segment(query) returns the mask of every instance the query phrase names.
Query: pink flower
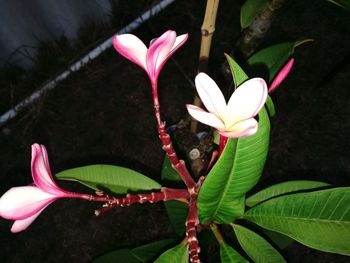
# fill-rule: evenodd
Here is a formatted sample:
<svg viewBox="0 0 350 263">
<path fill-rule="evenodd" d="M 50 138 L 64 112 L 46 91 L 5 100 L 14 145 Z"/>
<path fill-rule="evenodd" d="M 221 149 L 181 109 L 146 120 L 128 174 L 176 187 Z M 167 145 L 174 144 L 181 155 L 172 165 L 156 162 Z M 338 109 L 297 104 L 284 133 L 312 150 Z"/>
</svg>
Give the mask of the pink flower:
<svg viewBox="0 0 350 263">
<path fill-rule="evenodd" d="M 68 192 L 61 189 L 56 185 L 51 174 L 47 152 L 45 146 L 37 144 L 32 144 L 32 153 L 31 168 L 34 185 L 18 187 L 14 187 L 7 191 L 0 199 L 0 216 L 6 219 L 15 220 L 10 232 L 19 232 L 26 229 L 38 216 L 46 207 L 57 199 L 67 197 L 89 199 L 89 195 Z"/>
<path fill-rule="evenodd" d="M 145 70 L 153 85 L 157 82 L 159 74 L 165 63 L 174 52 L 185 43 L 188 37 L 188 34 L 184 34 L 177 37 L 176 32 L 171 30 L 169 30 L 164 33 L 158 38 L 151 41 L 149 50 L 145 45 L 139 38 L 132 34 L 128 34 L 116 35 L 113 40 L 113 44 L 115 49 L 124 57 L 138 65 Z"/>
<path fill-rule="evenodd" d="M 209 76 L 204 73 L 199 73 L 195 80 L 197 91 L 205 107 L 207 108 L 208 112 L 194 105 L 187 105 L 188 113 L 194 118 L 201 122 L 217 129 L 222 136 L 233 138 L 252 135 L 257 132 L 258 124 L 254 118 L 259 112 L 264 105 L 267 97 L 267 86 L 264 80 L 260 78 L 254 78 L 245 82 L 235 90 L 227 104 L 221 91 L 217 85 Z"/>
<path fill-rule="evenodd" d="M 276 77 L 275 77 L 268 90 L 269 92 L 270 93 L 274 91 L 284 80 L 288 75 L 291 70 L 292 67 L 294 63 L 294 59 L 292 57 L 283 67 L 279 72 Z"/>
</svg>

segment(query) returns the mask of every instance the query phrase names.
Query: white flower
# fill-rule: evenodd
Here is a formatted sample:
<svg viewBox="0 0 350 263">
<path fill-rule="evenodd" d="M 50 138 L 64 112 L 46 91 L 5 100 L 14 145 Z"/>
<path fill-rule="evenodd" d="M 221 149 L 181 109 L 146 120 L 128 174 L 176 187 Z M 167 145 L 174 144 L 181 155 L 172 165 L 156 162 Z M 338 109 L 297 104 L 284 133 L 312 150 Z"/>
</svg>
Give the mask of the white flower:
<svg viewBox="0 0 350 263">
<path fill-rule="evenodd" d="M 197 91 L 202 101 L 208 112 L 194 105 L 187 105 L 188 113 L 194 118 L 201 122 L 217 129 L 222 136 L 233 138 L 252 135 L 256 133 L 258 128 L 258 123 L 254 118 L 259 112 L 264 105 L 267 97 L 267 86 L 264 80 L 260 78 L 255 78 L 248 80 L 238 87 L 232 95 L 227 104 L 221 91 L 217 85 L 209 76 L 204 73 L 199 73 L 195 80 Z"/>
</svg>

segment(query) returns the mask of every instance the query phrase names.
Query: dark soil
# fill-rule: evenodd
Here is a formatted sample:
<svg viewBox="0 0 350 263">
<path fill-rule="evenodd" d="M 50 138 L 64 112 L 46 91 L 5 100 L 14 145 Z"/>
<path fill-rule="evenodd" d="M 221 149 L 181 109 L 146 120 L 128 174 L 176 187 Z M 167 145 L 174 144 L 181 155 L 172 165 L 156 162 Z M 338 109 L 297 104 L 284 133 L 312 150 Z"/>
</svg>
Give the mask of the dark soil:
<svg viewBox="0 0 350 263">
<path fill-rule="evenodd" d="M 145 72 L 110 49 L 98 59 L 70 77 L 29 107 L 23 110 L 20 115 L 3 127 L 0 139 L 1 194 L 12 187 L 31 183 L 30 166 L 30 144 L 37 142 L 47 146 L 53 173 L 69 168 L 90 164 L 105 163 L 127 166 L 159 181 L 163 154 L 156 130 L 151 103 L 151 91 Z M 317 0 L 301 1 L 287 1 L 260 47 L 282 42 L 311 38 L 315 41 L 297 47 L 295 54 L 295 66 L 285 83 L 273 94 L 277 115 L 272 121 L 271 147 L 263 178 L 253 191 L 278 182 L 295 179 L 319 180 L 339 186 L 346 186 L 350 184 L 349 128 L 350 102 L 350 66 L 349 62 L 350 32 L 350 13 L 324 1 Z M 139 205 L 116 209 L 100 217 L 94 217 L 93 212 L 97 204 L 76 200 L 59 200 L 47 208 L 27 230 L 18 234 L 10 234 L 11 222 L 0 219 L 0 232 L 1 262 L 90 262 L 95 257 L 116 248 L 133 247 L 167 237 L 177 237 L 170 225 L 163 204 Z M 205 5 L 204 1 L 178 1 L 134 32 L 146 42 L 170 28 L 180 33 L 190 32 L 189 40 L 166 65 L 160 76 L 159 89 L 163 119 L 170 125 L 177 123 L 186 113 L 184 105 L 192 102 L 194 90 L 187 78 L 194 80 L 198 63 L 200 31 Z M 243 1 L 227 1 L 221 1 L 208 74 L 221 83 L 220 66 L 224 61 L 223 53 L 230 51 L 240 32 L 239 23 L 239 8 Z M 348 257 L 319 252 L 294 243 L 281 252 L 289 262 L 348 262 Z M 16 90 L 16 85 L 0 86 L 1 94 L 10 94 L 2 98 L 1 107 L 5 109 L 22 97 L 11 94 L 10 90 Z M 90 192 L 85 188 L 73 183 L 57 182 L 63 187 L 78 192 Z M 142 10 L 126 6 L 128 15 L 135 16 Z"/>
</svg>

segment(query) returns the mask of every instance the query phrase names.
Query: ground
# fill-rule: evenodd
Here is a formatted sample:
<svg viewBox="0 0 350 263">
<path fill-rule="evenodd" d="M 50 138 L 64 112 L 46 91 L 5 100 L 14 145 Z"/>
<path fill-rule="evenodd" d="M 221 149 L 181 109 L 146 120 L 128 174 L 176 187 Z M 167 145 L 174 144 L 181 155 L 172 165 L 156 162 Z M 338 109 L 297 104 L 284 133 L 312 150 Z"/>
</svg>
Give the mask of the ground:
<svg viewBox="0 0 350 263">
<path fill-rule="evenodd" d="M 53 173 L 69 168 L 90 164 L 103 163 L 120 165 L 134 169 L 159 181 L 163 154 L 157 134 L 151 106 L 151 91 L 145 72 L 110 49 L 99 58 L 58 85 L 56 89 L 47 93 L 4 126 L 0 135 L 1 194 L 11 187 L 31 183 L 30 168 L 30 145 L 35 142 L 47 145 Z M 350 162 L 348 137 L 350 106 L 349 102 L 350 92 L 349 77 L 350 13 L 321 0 L 299 1 L 287 1 L 280 11 L 261 47 L 287 41 L 310 39 L 314 41 L 298 47 L 294 53 L 295 65 L 286 82 L 272 95 L 277 113 L 272 122 L 271 144 L 270 151 L 262 179 L 253 191 L 263 188 L 274 183 L 294 179 L 319 180 L 339 186 L 348 186 L 350 181 Z M 13 235 L 9 231 L 12 222 L 0 219 L 0 241 L 2 262 L 89 262 L 99 255 L 116 248 L 133 247 L 163 238 L 176 237 L 162 204 L 142 205 L 116 209 L 100 217 L 92 215 L 97 204 L 76 200 L 60 200 L 48 207 L 26 231 Z M 184 104 L 191 103 L 195 92 L 188 79 L 193 80 L 197 70 L 200 32 L 205 1 L 178 1 L 134 32 L 132 32 L 147 42 L 171 27 L 179 33 L 189 32 L 189 40 L 166 65 L 160 76 L 159 88 L 163 119 L 170 125 L 178 122 L 186 113 Z M 230 51 L 240 32 L 239 23 L 239 8 L 243 1 L 221 1 L 208 73 L 221 84 L 220 66 L 224 61 L 223 53 Z M 346 262 L 348 257 L 319 252 L 295 243 L 281 252 L 289 262 Z M 1 101 L 0 107 L 3 112 L 39 86 L 35 82 L 22 90 L 17 78 L 17 83 L 0 87 Z M 121 23 L 141 12 L 144 6 L 119 4 Z M 89 192 L 84 187 L 71 183 L 59 182 L 60 186 L 79 192 Z"/>
</svg>

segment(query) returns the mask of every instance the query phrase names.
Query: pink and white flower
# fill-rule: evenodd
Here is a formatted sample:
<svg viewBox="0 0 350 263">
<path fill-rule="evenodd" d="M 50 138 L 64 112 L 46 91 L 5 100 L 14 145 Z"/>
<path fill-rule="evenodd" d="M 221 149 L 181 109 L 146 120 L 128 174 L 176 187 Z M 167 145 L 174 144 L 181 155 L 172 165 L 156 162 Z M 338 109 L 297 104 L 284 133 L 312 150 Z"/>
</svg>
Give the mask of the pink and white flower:
<svg viewBox="0 0 350 263">
<path fill-rule="evenodd" d="M 156 84 L 159 74 L 165 63 L 174 52 L 185 43 L 188 37 L 188 34 L 177 36 L 175 31 L 168 30 L 159 37 L 151 41 L 150 46 L 148 49 L 144 43 L 137 37 L 135 35 L 129 34 L 116 35 L 113 40 L 113 44 L 115 49 L 123 56 L 134 63 L 138 65 L 145 70 L 151 80 L 152 84 Z"/>
<path fill-rule="evenodd" d="M 217 85 L 209 76 L 204 73 L 199 73 L 196 77 L 195 82 L 197 91 L 202 101 L 208 112 L 194 105 L 187 105 L 187 110 L 191 116 L 201 122 L 217 129 L 222 136 L 231 138 L 235 138 L 252 135 L 256 133 L 258 128 L 258 123 L 254 118 L 259 112 L 264 105 L 267 97 L 267 86 L 264 80 L 260 78 L 254 78 L 245 82 L 236 89 L 227 103 L 221 91 Z"/>
<path fill-rule="evenodd" d="M 34 185 L 18 187 L 14 187 L 8 190 L 0 199 L 0 216 L 6 219 L 15 220 L 10 232 L 19 232 L 26 229 L 39 215 L 46 207 L 57 199 L 66 197 L 73 198 L 89 199 L 89 195 L 73 193 L 62 190 L 56 184 L 51 174 L 47 152 L 45 146 L 37 144 L 32 144 L 32 153 L 31 168 Z"/>
</svg>

